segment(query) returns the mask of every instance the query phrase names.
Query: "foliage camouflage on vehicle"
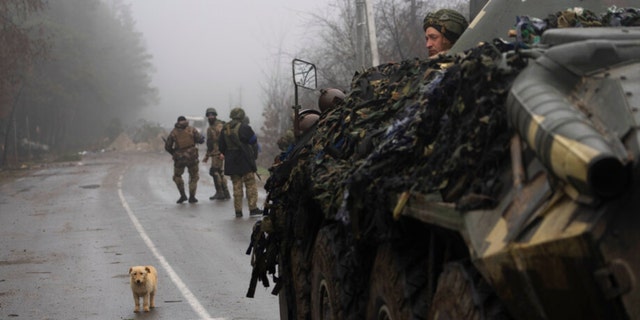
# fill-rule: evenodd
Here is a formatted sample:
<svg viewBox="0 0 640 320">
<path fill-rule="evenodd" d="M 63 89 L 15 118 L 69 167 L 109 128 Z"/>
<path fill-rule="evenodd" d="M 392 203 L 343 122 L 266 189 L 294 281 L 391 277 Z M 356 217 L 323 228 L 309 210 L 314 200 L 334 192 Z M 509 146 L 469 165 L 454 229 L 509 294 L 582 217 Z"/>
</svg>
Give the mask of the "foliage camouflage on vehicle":
<svg viewBox="0 0 640 320">
<path fill-rule="evenodd" d="M 514 31 L 517 41 L 508 42 L 498 39 L 482 44 L 463 53 L 431 60 L 416 59 L 380 65 L 355 74 L 348 94 L 343 104 L 322 114 L 315 130 L 300 138 L 297 144 L 282 154 L 271 169 L 271 175 L 264 186 L 268 193 L 263 220 L 256 224 L 249 253 L 253 250 L 252 262 L 254 266 L 251 285 L 247 296 L 253 296 L 257 279 L 268 287 L 267 274 L 272 274 L 276 286 L 272 293 L 277 294 L 284 285 L 293 285 L 302 292 L 309 292 L 311 279 L 305 278 L 312 268 L 309 261 L 315 237 L 308 237 L 330 221 L 339 221 L 352 236 L 347 238 L 363 243 L 376 243 L 402 237 L 401 229 L 394 226 L 410 192 L 438 195 L 461 211 L 493 207 L 506 186 L 501 183 L 498 172 L 509 159 L 509 144 L 514 132 L 508 121 L 505 101 L 512 83 L 531 57 L 528 49 L 539 41 L 540 36 L 545 30 L 562 27 L 613 26 L 640 26 L 640 11 L 632 8 L 612 8 L 601 16 L 587 10 L 568 10 L 555 13 L 544 19 L 520 16 Z M 338 265 L 344 266 L 343 280 L 338 313 L 348 318 L 363 311 L 364 305 L 362 298 L 368 276 L 358 264 L 364 251 L 334 252 Z M 282 268 L 295 264 L 302 279 L 277 278 L 275 272 L 279 260 Z M 296 298 L 298 317 L 311 312 L 306 294 Z"/>
</svg>

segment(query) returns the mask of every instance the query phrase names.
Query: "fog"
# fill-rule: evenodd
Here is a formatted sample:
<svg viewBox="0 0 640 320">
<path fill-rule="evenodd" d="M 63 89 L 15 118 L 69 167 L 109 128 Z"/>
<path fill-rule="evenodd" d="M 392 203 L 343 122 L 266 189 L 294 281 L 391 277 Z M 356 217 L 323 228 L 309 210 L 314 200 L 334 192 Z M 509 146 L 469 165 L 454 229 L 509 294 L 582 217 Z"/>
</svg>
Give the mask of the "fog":
<svg viewBox="0 0 640 320">
<path fill-rule="evenodd" d="M 152 61 L 154 65 L 153 84 L 158 90 L 160 99 L 159 105 L 145 108 L 143 115 L 147 120 L 167 125 L 173 124 L 179 115 L 203 115 L 207 106 L 216 108 L 220 119 L 228 121 L 230 108 L 240 105 L 245 109 L 255 130 L 259 130 L 262 123 L 262 88 L 266 80 L 265 74 L 273 71 L 273 61 L 277 59 L 279 50 L 286 52 L 288 62 L 298 50 L 302 39 L 309 36 L 305 34 L 305 21 L 309 21 L 309 14 L 315 10 L 325 8 L 330 0 L 184 0 L 129 0 L 138 31 L 142 33 L 148 52 L 153 56 Z"/>
</svg>

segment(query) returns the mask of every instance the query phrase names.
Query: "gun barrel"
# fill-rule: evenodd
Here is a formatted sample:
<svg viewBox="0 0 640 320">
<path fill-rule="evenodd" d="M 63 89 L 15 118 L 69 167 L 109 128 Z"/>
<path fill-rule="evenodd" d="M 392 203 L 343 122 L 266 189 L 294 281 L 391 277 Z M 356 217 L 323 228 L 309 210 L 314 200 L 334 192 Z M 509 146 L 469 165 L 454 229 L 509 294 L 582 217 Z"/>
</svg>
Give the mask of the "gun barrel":
<svg viewBox="0 0 640 320">
<path fill-rule="evenodd" d="M 630 181 L 628 166 L 625 162 L 626 154 L 621 154 L 620 141 L 597 130 L 592 121 L 571 102 L 572 91 L 588 72 L 577 72 L 573 66 L 557 62 L 547 56 L 543 55 L 521 72 L 514 82 L 507 100 L 507 114 L 512 124 L 527 143 L 539 156 L 544 165 L 556 175 L 573 186 L 579 193 L 591 196 L 609 197 L 623 192 Z M 565 55 L 586 55 L 591 54 L 568 46 Z M 560 46 L 552 49 L 555 54 L 564 49 Z M 603 50 L 591 42 L 592 50 Z M 573 57 L 579 62 L 583 57 Z"/>
</svg>

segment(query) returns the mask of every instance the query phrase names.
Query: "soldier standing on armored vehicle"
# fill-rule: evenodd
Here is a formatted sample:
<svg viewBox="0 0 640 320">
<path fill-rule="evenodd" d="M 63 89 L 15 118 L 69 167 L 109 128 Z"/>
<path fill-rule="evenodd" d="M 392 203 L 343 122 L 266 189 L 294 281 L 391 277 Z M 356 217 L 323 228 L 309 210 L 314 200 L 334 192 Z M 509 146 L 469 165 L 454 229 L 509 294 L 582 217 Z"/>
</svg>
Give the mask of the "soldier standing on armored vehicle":
<svg viewBox="0 0 640 320">
<path fill-rule="evenodd" d="M 195 196 L 196 195 L 197 183 L 199 179 L 198 152 L 196 145 L 204 143 L 205 139 L 203 135 L 198 132 L 195 128 L 188 125 L 188 122 L 184 116 L 180 116 L 171 132 L 165 142 L 165 150 L 173 156 L 174 164 L 174 172 L 173 179 L 180 193 L 180 197 L 176 203 L 182 203 L 187 200 L 191 203 L 195 203 L 198 201 Z M 188 168 L 189 176 L 189 198 L 185 195 L 184 182 L 182 176 L 186 167 Z"/>
<path fill-rule="evenodd" d="M 227 186 L 227 182 L 223 170 L 224 156 L 219 149 L 219 139 L 224 123 L 223 121 L 217 119 L 217 111 L 213 108 L 208 108 L 205 114 L 209 124 L 206 137 L 207 152 L 203 160 L 205 164 L 211 157 L 211 165 L 209 173 L 213 177 L 216 193 L 208 199 L 212 200 L 226 200 L 230 199 L 230 194 Z"/>
<path fill-rule="evenodd" d="M 431 12 L 426 15 L 423 22 L 423 29 L 425 33 L 426 47 L 428 50 L 430 59 L 437 56 L 437 55 L 446 53 L 453 45 L 468 26 L 468 23 L 464 16 L 455 10 L 447 9 L 442 9 L 433 13 Z"/>
</svg>

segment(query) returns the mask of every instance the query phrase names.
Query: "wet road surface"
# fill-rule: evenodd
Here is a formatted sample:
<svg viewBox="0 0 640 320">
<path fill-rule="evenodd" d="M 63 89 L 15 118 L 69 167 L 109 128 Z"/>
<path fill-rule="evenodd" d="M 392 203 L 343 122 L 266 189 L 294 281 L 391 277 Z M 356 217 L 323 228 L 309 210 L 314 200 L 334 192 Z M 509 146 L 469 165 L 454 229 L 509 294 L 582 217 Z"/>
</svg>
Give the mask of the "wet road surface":
<svg viewBox="0 0 640 320">
<path fill-rule="evenodd" d="M 207 164 L 201 164 L 196 204 L 175 204 L 178 194 L 172 179 L 172 161 L 166 153 L 102 153 L 83 157 L 83 162 L 59 164 L 30 172 L 25 177 L 0 181 L 0 319 L 279 319 L 277 297 L 270 294 L 271 288 L 259 286 L 253 299 L 245 298 L 251 272 L 249 256 L 245 254 L 252 226 L 258 218 L 249 217 L 245 201 L 244 218 L 235 219 L 232 201 L 209 201 L 214 189 Z M 155 309 L 147 313 L 135 313 L 128 273 L 129 266 L 153 264 L 160 275 Z M 259 207 L 264 202 L 264 190 L 260 189 Z"/>
</svg>

